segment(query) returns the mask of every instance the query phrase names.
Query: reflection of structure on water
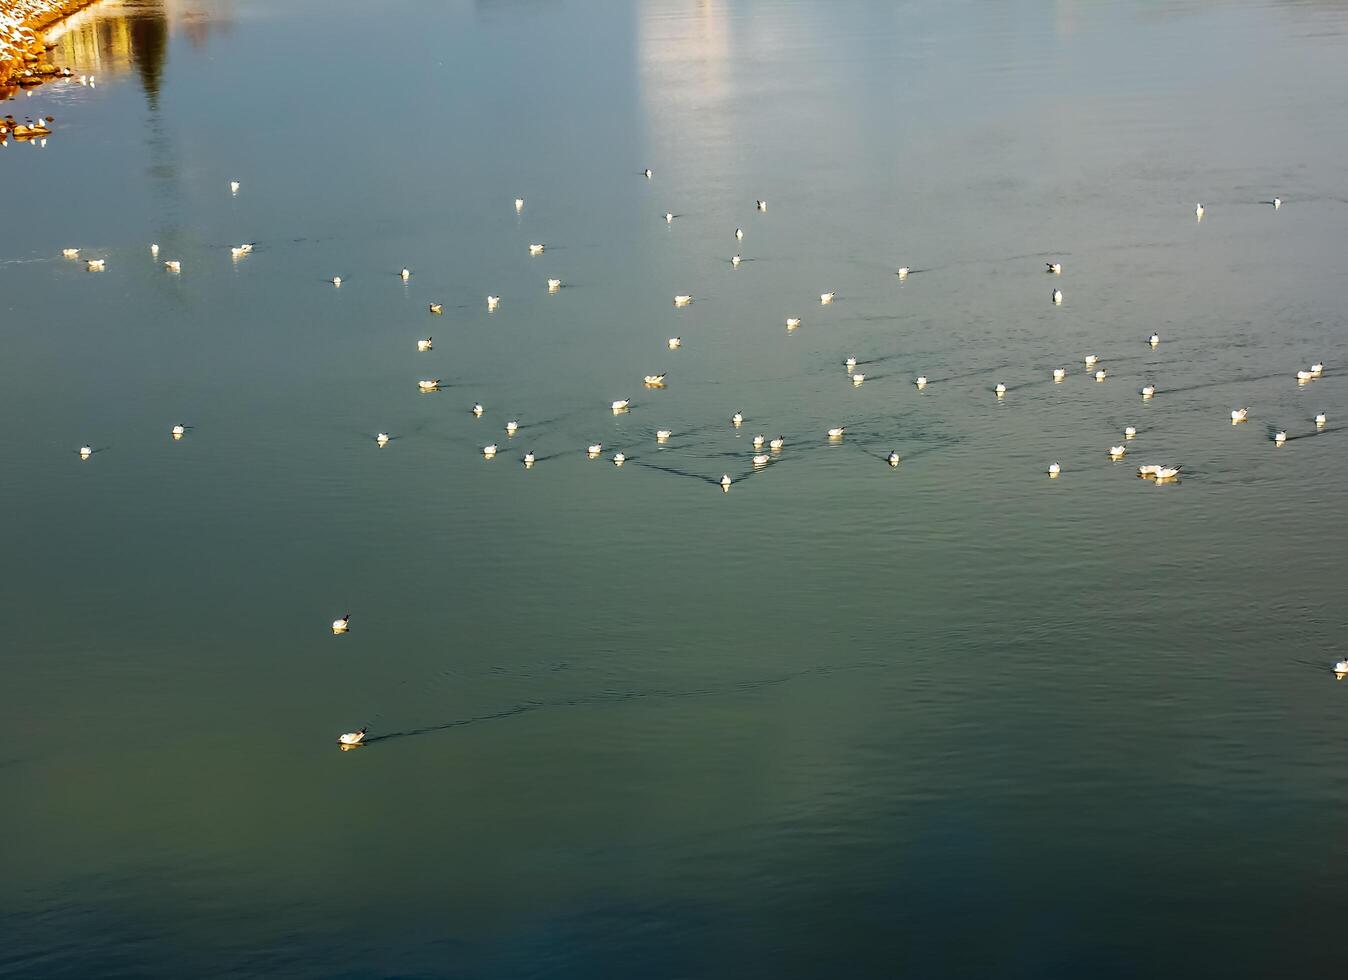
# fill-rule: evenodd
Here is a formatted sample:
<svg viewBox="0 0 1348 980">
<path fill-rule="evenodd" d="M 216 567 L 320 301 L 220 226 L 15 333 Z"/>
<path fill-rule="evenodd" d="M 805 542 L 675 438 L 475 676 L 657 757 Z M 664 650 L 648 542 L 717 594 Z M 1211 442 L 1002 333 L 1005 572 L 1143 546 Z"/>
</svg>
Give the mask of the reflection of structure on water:
<svg viewBox="0 0 1348 980">
<path fill-rule="evenodd" d="M 134 70 L 139 76 L 147 97 L 152 104 L 157 100 L 161 79 L 168 55 L 169 37 L 180 31 L 194 47 L 202 46 L 212 31 L 229 27 L 230 3 L 211 0 L 110 0 L 79 12 L 47 32 L 47 39 L 56 45 L 52 59 L 54 63 L 72 68 L 75 73 L 111 78 Z"/>
</svg>

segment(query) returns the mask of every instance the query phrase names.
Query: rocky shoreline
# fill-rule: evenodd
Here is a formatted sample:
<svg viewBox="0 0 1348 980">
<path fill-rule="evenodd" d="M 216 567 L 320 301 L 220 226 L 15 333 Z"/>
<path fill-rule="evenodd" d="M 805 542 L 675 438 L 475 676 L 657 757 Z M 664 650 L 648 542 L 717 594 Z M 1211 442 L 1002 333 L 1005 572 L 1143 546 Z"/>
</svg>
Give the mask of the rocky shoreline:
<svg viewBox="0 0 1348 980">
<path fill-rule="evenodd" d="M 95 0 L 0 0 L 0 98 L 9 98 L 20 88 L 33 86 L 55 77 L 68 77 L 72 72 L 49 61 L 51 47 L 41 33 L 75 11 L 91 4 Z"/>
</svg>

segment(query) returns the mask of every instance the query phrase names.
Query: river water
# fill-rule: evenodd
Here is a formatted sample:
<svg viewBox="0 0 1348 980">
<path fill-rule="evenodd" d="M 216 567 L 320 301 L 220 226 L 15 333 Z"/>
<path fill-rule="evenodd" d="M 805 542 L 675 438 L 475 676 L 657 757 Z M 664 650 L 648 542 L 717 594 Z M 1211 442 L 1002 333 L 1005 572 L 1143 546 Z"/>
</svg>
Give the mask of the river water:
<svg viewBox="0 0 1348 980">
<path fill-rule="evenodd" d="M 1327 665 L 1343 656 L 1348 533 L 1348 284 L 1348 8 L 1340 3 L 1194 0 L 457 2 L 313 0 L 140 1 L 86 11 L 62 38 L 57 59 L 97 82 L 47 85 L 2 110 L 56 117 L 47 145 L 0 148 L 7 230 L 0 256 L 4 668 L 2 975 L 17 977 L 372 977 L 555 978 L 1333 976 L 1348 885 L 1344 698 Z M 786 437 L 766 468 L 750 464 L 755 434 Z M 1182 465 L 1177 481 L 1138 480 L 1138 463 Z M 341 753 L 335 736 L 365 726 L 367 745 Z M 1325 376 L 1298 386 L 1294 373 L 1319 359 Z"/>
</svg>

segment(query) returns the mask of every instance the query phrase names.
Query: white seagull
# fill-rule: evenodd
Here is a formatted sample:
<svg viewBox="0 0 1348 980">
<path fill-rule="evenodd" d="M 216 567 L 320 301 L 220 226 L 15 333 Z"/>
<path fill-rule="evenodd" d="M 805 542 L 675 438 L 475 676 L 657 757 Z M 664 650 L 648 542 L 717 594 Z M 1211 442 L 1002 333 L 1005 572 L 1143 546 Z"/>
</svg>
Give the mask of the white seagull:
<svg viewBox="0 0 1348 980">
<path fill-rule="evenodd" d="M 532 257 L 543 253 L 545 249 L 545 245 L 541 243 L 533 243 L 528 245 L 528 252 Z"/>
<path fill-rule="evenodd" d="M 1287 432 L 1279 430 L 1281 431 L 1276 432 L 1274 438 L 1275 445 L 1282 446 L 1287 439 Z"/>
<path fill-rule="evenodd" d="M 230 180 L 229 187 L 232 194 L 237 194 L 240 188 L 240 182 L 236 180 Z"/>
<path fill-rule="evenodd" d="M 833 440 L 837 440 L 843 438 L 845 431 L 845 427 L 836 427 L 828 429 L 827 433 L 828 437 Z"/>
<path fill-rule="evenodd" d="M 727 493 L 732 483 L 731 477 L 727 474 L 724 473 L 720 481 L 720 487 Z"/>
<path fill-rule="evenodd" d="M 83 446 L 79 448 L 78 453 L 81 459 L 87 459 L 93 454 L 93 449 L 89 446 Z"/>
<path fill-rule="evenodd" d="M 426 379 L 418 381 L 418 388 L 423 391 L 433 391 L 438 389 L 440 383 L 440 379 Z"/>
<path fill-rule="evenodd" d="M 669 439 L 672 435 L 672 431 L 667 429 L 656 430 L 656 437 L 658 442 L 663 442 Z"/>
<path fill-rule="evenodd" d="M 1052 303 L 1059 305 L 1063 302 L 1063 293 L 1059 288 L 1052 291 Z"/>
<path fill-rule="evenodd" d="M 630 399 L 626 398 L 615 400 L 611 403 L 611 408 L 615 413 L 627 410 L 630 406 Z"/>
<path fill-rule="evenodd" d="M 999 382 L 994 388 L 995 394 L 999 397 L 1004 396 L 1007 390 L 1006 384 Z"/>
<path fill-rule="evenodd" d="M 495 443 L 486 445 L 482 449 L 482 453 L 484 457 L 489 459 L 494 458 L 498 450 L 498 446 Z"/>
<path fill-rule="evenodd" d="M 473 406 L 472 410 L 472 414 L 476 417 L 481 417 L 484 413 L 484 407 L 479 403 Z"/>
<path fill-rule="evenodd" d="M 1104 381 L 1107 377 L 1107 373 L 1105 369 L 1098 369 L 1094 375 L 1094 380 L 1098 382 Z"/>
<path fill-rule="evenodd" d="M 771 456 L 767 454 L 757 454 L 752 457 L 752 465 L 757 468 L 760 468 L 767 465 L 771 460 Z"/>
<path fill-rule="evenodd" d="M 1148 344 L 1154 348 L 1159 345 L 1161 339 L 1158 333 L 1152 333 L 1148 339 Z"/>
<path fill-rule="evenodd" d="M 1100 361 L 1100 356 L 1097 354 L 1087 354 L 1084 359 L 1084 364 L 1088 369 Z"/>
<path fill-rule="evenodd" d="M 789 330 L 793 330 L 801 325 L 801 319 L 798 317 L 788 317 L 786 320 L 786 328 Z"/>
<path fill-rule="evenodd" d="M 558 278 L 551 278 L 547 280 L 547 287 L 549 292 L 556 292 L 562 287 L 562 281 Z"/>
<path fill-rule="evenodd" d="M 433 346 L 432 339 L 430 337 L 423 339 L 419 339 L 416 344 L 418 352 L 425 352 L 431 350 Z"/>
<path fill-rule="evenodd" d="M 356 732 L 346 733 L 339 735 L 338 742 L 344 746 L 353 746 L 361 743 L 367 735 L 367 728 L 363 728 Z"/>
<path fill-rule="evenodd" d="M 1123 445 L 1117 445 L 1110 448 L 1109 453 L 1111 459 L 1116 460 L 1122 459 L 1126 453 L 1126 447 Z"/>
<path fill-rule="evenodd" d="M 776 451 L 780 451 L 784 446 L 785 442 L 784 437 L 779 435 L 780 436 L 776 437 L 769 441 L 769 449 Z"/>
<path fill-rule="evenodd" d="M 1062 382 L 1066 376 L 1066 368 L 1054 368 L 1052 374 L 1053 380 L 1056 382 Z"/>
<path fill-rule="evenodd" d="M 331 625 L 332 632 L 335 634 L 341 634 L 346 633 L 349 629 L 350 614 L 348 613 L 343 616 L 333 621 Z"/>
<path fill-rule="evenodd" d="M 390 439 L 389 435 L 384 432 L 379 432 L 375 438 L 377 445 L 381 448 L 385 446 Z"/>
<path fill-rule="evenodd" d="M 667 342 L 668 348 L 672 350 L 680 347 L 682 342 L 680 337 L 670 337 Z"/>
<path fill-rule="evenodd" d="M 517 212 L 522 211 L 524 206 L 525 202 L 523 198 L 515 198 L 514 205 Z"/>
<path fill-rule="evenodd" d="M 612 460 L 615 466 L 622 466 L 626 459 L 625 454 L 619 452 L 614 455 Z"/>
<path fill-rule="evenodd" d="M 505 430 L 509 436 L 513 436 L 518 431 L 519 423 L 517 420 L 511 420 L 506 423 Z"/>
<path fill-rule="evenodd" d="M 732 415 L 731 420 L 732 424 L 738 427 L 743 423 L 744 417 L 741 412 L 737 411 Z"/>
<path fill-rule="evenodd" d="M 1047 472 L 1050 477 L 1058 477 L 1061 471 L 1061 467 L 1059 463 L 1055 462 L 1049 465 Z"/>
<path fill-rule="evenodd" d="M 897 451 L 891 451 L 887 458 L 887 462 L 894 467 L 898 466 L 900 462 L 900 457 Z"/>
<path fill-rule="evenodd" d="M 176 273 L 181 271 L 181 262 L 178 260 L 169 260 L 164 262 L 164 266 L 167 271 Z"/>
<path fill-rule="evenodd" d="M 911 270 L 906 265 L 897 269 L 897 274 L 900 280 L 906 280 Z"/>
<path fill-rule="evenodd" d="M 1142 387 L 1141 392 L 1142 397 L 1146 398 L 1150 398 L 1154 396 L 1156 391 L 1155 386 L 1151 384 L 1147 384 Z"/>
<path fill-rule="evenodd" d="M 1327 419 L 1325 412 L 1321 412 L 1315 416 L 1314 421 L 1318 428 L 1326 425 Z"/>
<path fill-rule="evenodd" d="M 87 271 L 103 271 L 105 267 L 105 259 L 93 259 L 91 260 L 87 260 L 86 265 Z"/>
<path fill-rule="evenodd" d="M 1249 407 L 1233 410 L 1230 414 L 1231 420 L 1234 425 L 1248 420 Z"/>
<path fill-rule="evenodd" d="M 587 454 L 592 458 L 598 457 L 602 451 L 602 444 L 590 444 L 587 449 Z"/>
<path fill-rule="evenodd" d="M 820 294 L 820 302 L 825 305 L 833 302 L 835 295 L 834 291 L 823 293 Z"/>
<path fill-rule="evenodd" d="M 1131 425 L 1125 427 L 1124 434 L 1126 439 L 1131 439 L 1136 437 L 1137 431 L 1135 427 Z"/>
<path fill-rule="evenodd" d="M 753 437 L 752 442 L 753 448 L 758 449 L 764 445 L 766 441 L 766 437 L 762 434 L 758 434 Z"/>
<path fill-rule="evenodd" d="M 69 259 L 75 259 L 79 257 L 80 249 L 76 248 L 62 248 L 62 257 Z"/>
<path fill-rule="evenodd" d="M 487 307 L 488 311 L 494 311 L 500 303 L 500 296 L 491 295 L 487 295 Z"/>
<path fill-rule="evenodd" d="M 693 298 L 690 294 L 679 294 L 674 296 L 673 302 L 675 306 L 680 307 L 685 306 L 691 303 Z"/>
<path fill-rule="evenodd" d="M 929 382 L 929 379 L 924 375 L 920 375 L 914 382 L 915 386 L 919 389 L 925 388 Z"/>
</svg>

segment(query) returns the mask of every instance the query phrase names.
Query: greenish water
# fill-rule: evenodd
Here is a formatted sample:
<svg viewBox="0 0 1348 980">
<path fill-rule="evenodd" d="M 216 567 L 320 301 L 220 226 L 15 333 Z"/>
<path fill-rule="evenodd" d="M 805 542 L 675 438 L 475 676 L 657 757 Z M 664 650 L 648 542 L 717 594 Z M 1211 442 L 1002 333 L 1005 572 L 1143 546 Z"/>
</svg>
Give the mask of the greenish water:
<svg viewBox="0 0 1348 980">
<path fill-rule="evenodd" d="M 872 2 L 392 3 L 374 23 L 357 4 L 244 2 L 104 8 L 64 42 L 99 86 L 46 86 L 4 110 L 57 116 L 48 145 L 0 149 L 7 229 L 0 252 L 4 706 L 0 975 L 19 977 L 1072 977 L 1333 975 L 1348 876 L 1343 698 L 1327 664 L 1342 656 L 1348 464 L 1344 251 L 1348 230 L 1348 8 L 1331 2 Z M 1160 487 L 1133 474 L 1142 462 L 1183 464 L 1181 479 Z M 760 431 L 787 446 L 757 473 L 749 440 Z M 108 262 L 101 274 L 58 256 L 69 245 Z M 340 753 L 335 735 L 369 725 L 369 744 Z M 1106 456 L 1129 423 L 1140 430 L 1122 463 Z M 1300 387 L 1293 374 L 1318 359 L 1326 376 Z M 1090 380 L 1084 354 L 1101 354 L 1107 380 Z"/>
</svg>

